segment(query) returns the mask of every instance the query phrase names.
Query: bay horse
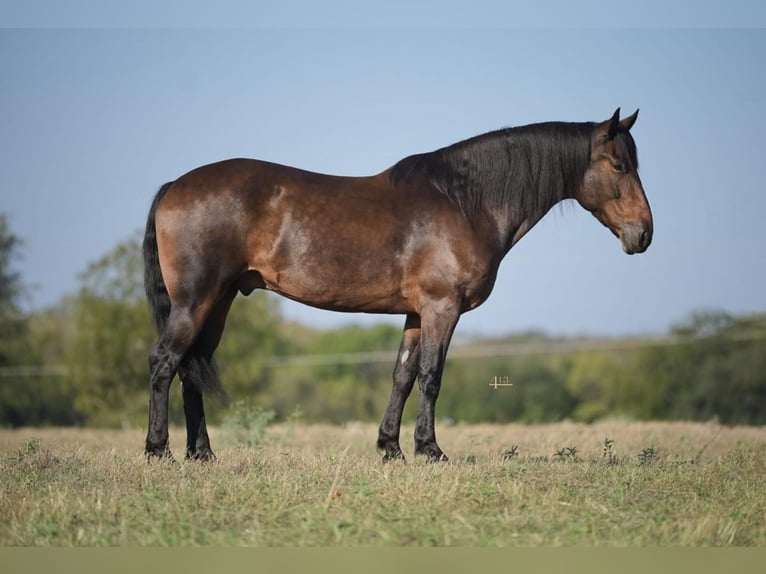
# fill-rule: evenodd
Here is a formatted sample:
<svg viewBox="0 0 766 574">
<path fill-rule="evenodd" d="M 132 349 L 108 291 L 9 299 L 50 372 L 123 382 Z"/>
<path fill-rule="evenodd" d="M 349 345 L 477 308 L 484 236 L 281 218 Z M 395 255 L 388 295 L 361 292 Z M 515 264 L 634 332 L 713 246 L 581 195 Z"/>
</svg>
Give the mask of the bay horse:
<svg viewBox="0 0 766 574">
<path fill-rule="evenodd" d="M 435 439 L 435 408 L 449 344 L 460 315 L 482 304 L 491 293 L 501 259 L 558 201 L 573 199 L 618 237 L 626 254 L 645 252 L 653 236 L 653 219 L 638 173 L 637 148 L 630 132 L 639 112 L 621 120 L 619 107 L 607 121 L 579 123 L 550 122 L 492 131 L 429 153 L 408 156 L 378 175 L 366 177 L 329 176 L 253 159 L 233 159 L 200 167 L 161 187 L 151 204 L 143 246 L 146 293 L 160 337 L 149 355 L 150 377 L 149 422 L 145 450 L 148 457 L 170 456 L 168 428 L 169 387 L 176 373 L 181 377 L 187 433 L 186 457 L 214 460 L 205 421 L 202 395 L 222 390 L 212 358 L 222 335 L 227 314 L 237 293 L 248 295 L 255 289 L 266 289 L 311 306 L 336 311 L 407 315 L 393 374 L 393 389 L 378 433 L 377 446 L 387 460 L 405 458 L 398 442 L 403 408 L 417 377 L 420 393 L 414 436 L 415 453 L 436 461 L 447 459 Z"/>
</svg>

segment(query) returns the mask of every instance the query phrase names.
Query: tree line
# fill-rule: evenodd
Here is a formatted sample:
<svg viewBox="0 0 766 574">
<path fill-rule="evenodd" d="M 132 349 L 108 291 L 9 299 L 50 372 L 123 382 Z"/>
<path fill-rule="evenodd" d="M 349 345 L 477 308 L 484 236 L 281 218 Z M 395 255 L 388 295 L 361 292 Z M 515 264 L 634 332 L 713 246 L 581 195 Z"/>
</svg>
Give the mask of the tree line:
<svg viewBox="0 0 766 574">
<path fill-rule="evenodd" d="M 766 425 L 766 313 L 737 317 L 721 312 L 695 313 L 682 324 L 673 327 L 662 343 L 634 341 L 629 347 L 581 345 L 585 350 L 471 358 L 454 345 L 445 372 L 436 416 L 460 422 L 547 422 L 567 419 L 588 422 L 614 417 L 636 420 L 717 420 L 725 424 Z M 131 237 L 91 264 L 79 276 L 79 290 L 46 309 L 23 313 L 20 303 L 26 288 L 14 265 L 23 245 L 9 228 L 7 218 L 0 213 L 0 426 L 73 425 L 104 427 L 143 426 L 147 415 L 148 353 L 156 338 L 144 298 L 140 238 Z M 299 413 L 303 421 L 341 423 L 351 420 L 379 421 L 391 390 L 391 372 L 401 333 L 399 328 L 387 325 L 317 330 L 283 319 L 277 297 L 257 290 L 249 298 L 236 298 L 216 357 L 229 400 L 241 400 L 275 412 L 278 421 Z M 470 345 L 478 349 L 500 344 L 508 348 L 543 348 L 561 346 L 560 341 L 540 333 L 527 333 L 496 340 L 474 340 Z M 179 386 L 175 384 L 171 399 L 171 420 L 181 425 L 183 418 Z M 225 401 L 208 401 L 208 417 L 214 425 L 227 413 Z M 417 397 L 405 409 L 404 421 L 414 421 Z"/>
</svg>

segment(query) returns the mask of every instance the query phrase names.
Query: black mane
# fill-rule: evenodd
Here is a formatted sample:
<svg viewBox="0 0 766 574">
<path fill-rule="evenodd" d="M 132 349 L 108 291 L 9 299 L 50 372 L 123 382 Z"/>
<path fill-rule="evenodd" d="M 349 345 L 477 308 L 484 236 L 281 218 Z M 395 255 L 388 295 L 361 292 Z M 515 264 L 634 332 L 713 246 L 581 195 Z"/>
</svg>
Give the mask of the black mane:
<svg viewBox="0 0 766 574">
<path fill-rule="evenodd" d="M 480 210 L 512 207 L 522 219 L 528 216 L 541 217 L 555 204 L 563 199 L 572 198 L 589 164 L 591 136 L 595 124 L 552 122 L 498 130 L 480 135 L 432 152 L 405 157 L 391 168 L 390 179 L 393 184 L 424 176 L 433 186 L 447 197 L 470 219 Z"/>
</svg>

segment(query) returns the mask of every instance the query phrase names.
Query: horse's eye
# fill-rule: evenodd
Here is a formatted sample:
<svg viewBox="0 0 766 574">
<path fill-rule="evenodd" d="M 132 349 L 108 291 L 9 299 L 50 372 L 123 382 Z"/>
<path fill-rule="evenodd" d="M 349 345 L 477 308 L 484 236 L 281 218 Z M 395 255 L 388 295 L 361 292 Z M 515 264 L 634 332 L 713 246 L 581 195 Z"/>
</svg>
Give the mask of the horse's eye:
<svg viewBox="0 0 766 574">
<path fill-rule="evenodd" d="M 625 167 L 623 163 L 613 163 L 612 166 L 614 170 L 615 171 L 619 173 L 624 173 L 625 169 Z"/>
</svg>

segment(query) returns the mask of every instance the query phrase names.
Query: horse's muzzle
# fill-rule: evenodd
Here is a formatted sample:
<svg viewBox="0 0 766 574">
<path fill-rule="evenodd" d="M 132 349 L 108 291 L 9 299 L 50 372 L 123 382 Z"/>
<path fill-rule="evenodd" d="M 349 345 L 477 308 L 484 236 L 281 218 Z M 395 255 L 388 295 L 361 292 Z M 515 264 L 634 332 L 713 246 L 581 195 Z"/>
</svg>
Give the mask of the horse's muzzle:
<svg viewBox="0 0 766 574">
<path fill-rule="evenodd" d="M 644 252 L 650 246 L 652 239 L 652 226 L 644 223 L 631 223 L 623 226 L 620 232 L 620 238 L 624 252 L 631 255 Z"/>
</svg>

